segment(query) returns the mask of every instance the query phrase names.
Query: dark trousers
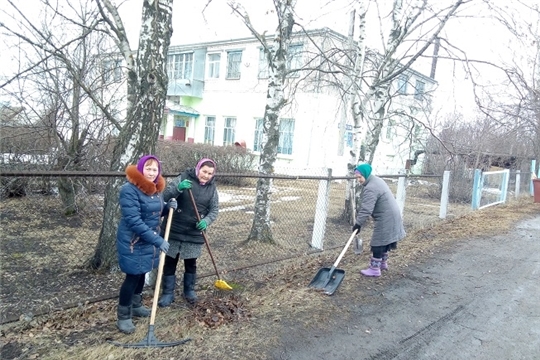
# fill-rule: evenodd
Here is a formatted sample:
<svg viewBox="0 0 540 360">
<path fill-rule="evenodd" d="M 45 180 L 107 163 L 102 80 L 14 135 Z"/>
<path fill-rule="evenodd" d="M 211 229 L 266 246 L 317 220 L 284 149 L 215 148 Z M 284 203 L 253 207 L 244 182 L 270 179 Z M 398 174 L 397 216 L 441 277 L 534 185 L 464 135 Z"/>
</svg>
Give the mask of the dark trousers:
<svg viewBox="0 0 540 360">
<path fill-rule="evenodd" d="M 132 298 L 134 294 L 138 294 L 142 293 L 145 281 L 145 274 L 131 275 L 133 274 L 126 274 L 124 281 L 120 289 L 119 300 L 119 305 L 124 306 L 130 306 L 132 303 Z"/>
<path fill-rule="evenodd" d="M 174 258 L 167 256 L 166 255 L 165 260 L 163 272 L 163 276 L 167 276 L 174 275 L 176 271 L 177 266 L 179 259 L 179 254 Z M 186 273 L 196 274 L 196 257 L 191 259 L 184 259 L 184 268 Z"/>
<path fill-rule="evenodd" d="M 396 250 L 397 248 L 397 242 L 395 242 L 388 245 L 380 246 L 371 246 L 371 250 L 373 254 L 373 258 L 378 258 L 378 259 L 382 258 L 383 254 L 392 250 Z"/>
</svg>

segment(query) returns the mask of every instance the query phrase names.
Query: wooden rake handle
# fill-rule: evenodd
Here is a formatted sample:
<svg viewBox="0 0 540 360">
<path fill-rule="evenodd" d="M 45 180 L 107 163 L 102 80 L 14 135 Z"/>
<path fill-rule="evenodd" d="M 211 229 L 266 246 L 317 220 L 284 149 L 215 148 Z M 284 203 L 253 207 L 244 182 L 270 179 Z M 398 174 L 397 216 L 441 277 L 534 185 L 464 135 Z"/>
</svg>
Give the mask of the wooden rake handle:
<svg viewBox="0 0 540 360">
<path fill-rule="evenodd" d="M 154 325 L 157 308 L 160 293 L 160 289 L 163 271 L 166 253 L 160 250 L 159 249 L 160 253 L 158 269 L 157 279 L 154 291 L 154 295 L 151 314 L 150 321 L 149 325 Z M 164 236 L 164 240 L 168 241 L 172 220 L 173 213 L 174 213 L 173 209 L 169 209 L 169 212 Z"/>
<path fill-rule="evenodd" d="M 204 231 L 201 231 L 202 234 L 204 239 L 205 244 L 211 259 L 216 275 L 219 281 L 221 279 L 214 259 L 213 255 L 211 251 L 207 237 Z M 201 220 L 200 215 L 197 208 L 191 189 L 188 189 L 189 196 L 197 218 L 197 221 L 200 222 Z"/>
</svg>

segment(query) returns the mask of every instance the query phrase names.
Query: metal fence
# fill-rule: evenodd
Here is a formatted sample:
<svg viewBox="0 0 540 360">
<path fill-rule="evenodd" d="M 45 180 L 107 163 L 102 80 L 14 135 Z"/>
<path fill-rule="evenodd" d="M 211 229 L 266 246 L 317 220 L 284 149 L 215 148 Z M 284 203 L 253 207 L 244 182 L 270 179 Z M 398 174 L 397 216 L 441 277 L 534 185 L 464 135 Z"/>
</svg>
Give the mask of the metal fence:
<svg viewBox="0 0 540 360">
<path fill-rule="evenodd" d="M 3 172 L 0 192 L 3 196 L 0 202 L 1 227 L 0 254 L 2 287 L 0 291 L 1 323 L 13 321 L 30 313 L 37 314 L 116 296 L 123 277 L 119 272 L 104 274 L 93 273 L 84 263 L 94 254 L 103 219 L 104 188 L 111 175 L 124 178 L 123 174 L 107 174 Z M 267 264 L 320 251 L 341 248 L 350 234 L 350 225 L 343 218 L 347 179 L 324 176 L 278 176 L 273 178 L 271 194 L 271 227 L 275 244 L 247 241 L 252 222 L 257 176 L 233 174 L 242 178 L 241 185 L 220 184 L 220 177 L 216 177 L 220 198 L 220 212 L 217 220 L 207 231 L 214 257 L 220 270 L 232 277 L 241 276 L 241 269 L 258 267 L 262 277 Z M 427 227 L 440 220 L 440 192 L 441 176 L 421 177 L 407 177 L 403 217 L 406 231 Z M 65 209 L 58 193 L 58 183 L 61 178 L 68 178 L 76 191 L 77 212 L 71 216 L 64 216 Z M 470 204 L 449 201 L 446 217 L 455 217 L 472 211 Z M 204 252 L 197 264 L 202 278 L 213 275 L 213 268 L 208 255 Z M 382 176 L 396 194 L 399 175 Z M 321 246 L 313 247 L 314 239 L 321 239 L 321 227 L 324 231 Z M 369 225 L 361 233 L 365 239 L 369 239 L 371 230 Z M 324 217 L 320 215 L 321 197 L 325 195 Z"/>
</svg>

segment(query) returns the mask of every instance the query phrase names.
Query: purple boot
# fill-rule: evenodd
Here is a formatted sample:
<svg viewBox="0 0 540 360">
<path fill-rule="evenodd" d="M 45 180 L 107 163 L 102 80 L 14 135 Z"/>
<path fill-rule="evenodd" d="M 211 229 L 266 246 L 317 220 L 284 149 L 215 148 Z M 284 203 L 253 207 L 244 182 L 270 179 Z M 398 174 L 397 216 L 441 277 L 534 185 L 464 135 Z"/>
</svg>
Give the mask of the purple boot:
<svg viewBox="0 0 540 360">
<path fill-rule="evenodd" d="M 371 260 L 370 265 L 368 269 L 362 270 L 360 271 L 362 275 L 372 277 L 379 277 L 381 274 L 381 265 L 382 259 L 380 258 L 376 258 L 372 257 Z"/>
<path fill-rule="evenodd" d="M 382 259 L 380 267 L 380 270 L 388 270 L 388 265 L 387 261 L 388 261 L 389 254 L 390 253 L 386 252 L 382 254 Z"/>
</svg>

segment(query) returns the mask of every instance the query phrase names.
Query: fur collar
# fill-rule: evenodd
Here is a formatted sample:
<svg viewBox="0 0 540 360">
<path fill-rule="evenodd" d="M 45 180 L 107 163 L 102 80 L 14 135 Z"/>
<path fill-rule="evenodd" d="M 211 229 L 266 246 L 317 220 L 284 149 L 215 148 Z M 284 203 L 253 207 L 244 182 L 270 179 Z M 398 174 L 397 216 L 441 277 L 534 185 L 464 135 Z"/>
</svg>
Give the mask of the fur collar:
<svg viewBox="0 0 540 360">
<path fill-rule="evenodd" d="M 128 181 L 136 186 L 144 193 L 147 195 L 153 195 L 162 192 L 166 186 L 164 178 L 159 174 L 157 180 L 157 184 L 145 178 L 137 169 L 136 165 L 129 165 L 126 169 L 126 176 Z"/>
</svg>

